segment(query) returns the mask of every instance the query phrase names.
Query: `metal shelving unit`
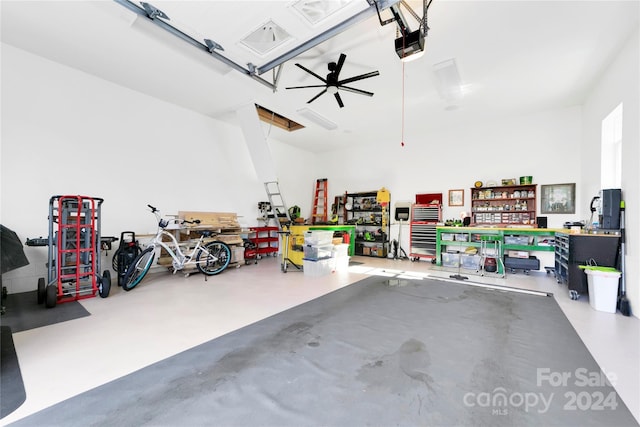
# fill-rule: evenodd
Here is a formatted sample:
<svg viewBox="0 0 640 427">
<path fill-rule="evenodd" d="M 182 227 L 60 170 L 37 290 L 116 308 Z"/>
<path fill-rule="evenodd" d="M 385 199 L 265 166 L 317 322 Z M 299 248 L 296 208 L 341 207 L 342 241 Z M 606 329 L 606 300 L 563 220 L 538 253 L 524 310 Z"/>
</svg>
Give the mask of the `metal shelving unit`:
<svg viewBox="0 0 640 427">
<path fill-rule="evenodd" d="M 256 247 L 256 251 L 258 258 L 271 255 L 275 256 L 279 249 L 279 242 L 278 227 L 267 226 L 265 227 L 250 227 L 251 233 L 249 239 Z"/>
<path fill-rule="evenodd" d="M 390 216 L 389 210 L 377 202 L 378 191 L 373 191 L 369 192 L 345 193 L 345 224 L 355 225 L 356 229 L 355 248 L 355 255 L 360 255 L 387 258 L 389 252 Z"/>
</svg>

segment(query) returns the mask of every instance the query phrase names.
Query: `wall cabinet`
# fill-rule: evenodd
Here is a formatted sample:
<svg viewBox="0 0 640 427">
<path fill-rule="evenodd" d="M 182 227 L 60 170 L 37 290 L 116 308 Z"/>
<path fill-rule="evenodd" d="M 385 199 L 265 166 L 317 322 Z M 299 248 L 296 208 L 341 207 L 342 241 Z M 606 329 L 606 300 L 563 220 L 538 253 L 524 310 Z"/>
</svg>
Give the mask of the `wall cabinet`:
<svg viewBox="0 0 640 427">
<path fill-rule="evenodd" d="M 476 225 L 509 225 L 518 224 L 527 225 L 536 223 L 537 189 L 537 184 L 519 185 L 473 188 L 471 190 L 471 207 L 472 223 Z"/>
<path fill-rule="evenodd" d="M 355 255 L 373 256 L 386 258 L 389 252 L 390 216 L 389 212 L 390 204 L 383 206 L 377 202 L 378 191 L 371 192 L 345 193 L 345 208 L 344 212 L 345 224 L 355 225 L 356 229 L 355 244 Z"/>
<path fill-rule="evenodd" d="M 442 219 L 441 208 L 441 204 L 413 204 L 411 211 L 410 234 L 410 252 L 409 257 L 413 260 L 417 260 L 421 258 L 435 259 L 436 255 L 436 228 Z"/>
</svg>

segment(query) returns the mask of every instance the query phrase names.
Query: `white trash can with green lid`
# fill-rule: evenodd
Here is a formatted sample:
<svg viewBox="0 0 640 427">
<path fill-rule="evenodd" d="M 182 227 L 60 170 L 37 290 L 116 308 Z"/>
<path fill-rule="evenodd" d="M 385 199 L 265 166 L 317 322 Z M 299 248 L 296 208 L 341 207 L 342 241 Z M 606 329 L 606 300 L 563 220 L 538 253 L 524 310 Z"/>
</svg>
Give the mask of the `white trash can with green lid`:
<svg viewBox="0 0 640 427">
<path fill-rule="evenodd" d="M 611 267 L 589 266 L 579 266 L 583 268 L 587 276 L 589 299 L 590 305 L 596 310 L 611 313 L 616 313 L 618 294 L 618 288 L 619 280 L 621 276 L 621 272 Z"/>
</svg>

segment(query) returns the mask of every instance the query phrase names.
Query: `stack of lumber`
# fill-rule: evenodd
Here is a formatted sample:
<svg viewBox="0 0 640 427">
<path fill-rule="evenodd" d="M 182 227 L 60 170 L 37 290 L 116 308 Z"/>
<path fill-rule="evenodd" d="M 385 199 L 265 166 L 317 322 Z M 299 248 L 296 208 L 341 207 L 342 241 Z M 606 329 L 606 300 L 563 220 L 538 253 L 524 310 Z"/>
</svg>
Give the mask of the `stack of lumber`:
<svg viewBox="0 0 640 427">
<path fill-rule="evenodd" d="M 237 213 L 219 212 L 211 212 L 179 211 L 177 224 L 181 224 L 179 228 L 175 230 L 175 236 L 183 247 L 183 251 L 192 249 L 200 237 L 200 231 L 210 231 L 214 233 L 210 238 L 205 239 L 205 245 L 207 241 L 220 241 L 225 243 L 230 247 L 232 254 L 231 265 L 238 267 L 244 264 L 244 251 L 243 240 L 241 234 L 242 230 L 237 217 Z M 158 264 L 171 267 L 172 261 L 171 257 L 163 249 L 158 260 Z M 192 222 L 199 220 L 199 224 L 194 224 L 190 223 L 182 224 L 184 220 Z"/>
<path fill-rule="evenodd" d="M 184 224 L 184 228 L 180 229 L 180 241 L 190 240 L 199 238 L 198 231 L 205 230 L 216 233 L 215 239 L 231 245 L 242 244 L 241 229 L 236 213 L 199 212 L 187 211 L 178 211 L 178 217 L 180 222 L 185 220 L 190 221 L 200 220 L 200 224 Z"/>
</svg>

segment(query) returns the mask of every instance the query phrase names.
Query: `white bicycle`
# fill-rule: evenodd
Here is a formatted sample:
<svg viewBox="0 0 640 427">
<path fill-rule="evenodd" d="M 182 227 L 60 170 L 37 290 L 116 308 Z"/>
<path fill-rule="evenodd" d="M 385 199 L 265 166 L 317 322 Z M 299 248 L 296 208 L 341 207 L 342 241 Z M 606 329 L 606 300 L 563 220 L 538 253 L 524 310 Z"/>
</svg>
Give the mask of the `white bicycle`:
<svg viewBox="0 0 640 427">
<path fill-rule="evenodd" d="M 205 243 L 205 239 L 213 235 L 212 231 L 201 231 L 201 235 L 195 246 L 189 253 L 185 253 L 174 235 L 165 230 L 170 223 L 161 217 L 159 210 L 148 204 L 151 211 L 156 217 L 158 221 L 158 232 L 148 245 L 129 265 L 123 279 L 122 287 L 125 291 L 129 291 L 142 281 L 152 265 L 158 247 L 165 249 L 172 259 L 173 274 L 189 265 L 195 265 L 199 271 L 208 276 L 217 275 L 227 268 L 231 259 L 231 251 L 228 245 L 220 241 L 213 241 Z M 199 224 L 200 220 L 188 221 L 184 220 L 183 224 Z"/>
</svg>

